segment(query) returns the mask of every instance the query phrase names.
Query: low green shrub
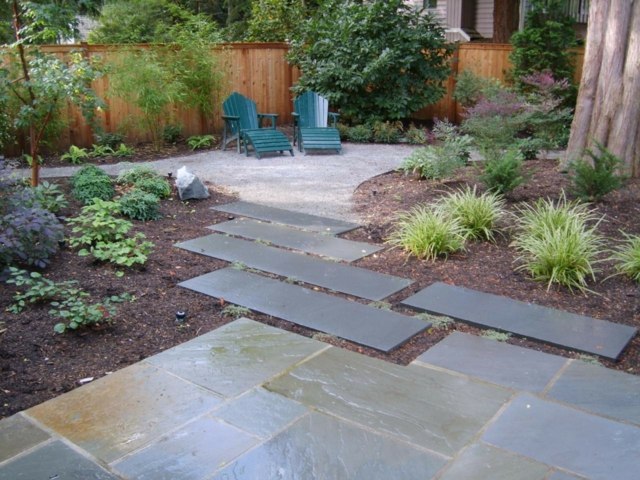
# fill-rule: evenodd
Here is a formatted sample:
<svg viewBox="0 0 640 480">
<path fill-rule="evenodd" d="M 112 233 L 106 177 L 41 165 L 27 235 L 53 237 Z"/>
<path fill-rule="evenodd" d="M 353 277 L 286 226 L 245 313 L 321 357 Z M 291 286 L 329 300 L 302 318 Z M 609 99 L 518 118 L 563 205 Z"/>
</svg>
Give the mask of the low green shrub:
<svg viewBox="0 0 640 480">
<path fill-rule="evenodd" d="M 492 241 L 494 240 L 494 231 L 499 220 L 505 216 L 505 212 L 504 207 L 505 203 L 503 199 L 499 194 L 491 192 L 486 192 L 480 195 L 477 194 L 475 185 L 472 190 L 470 187 L 449 194 L 441 198 L 438 204 L 444 211 L 449 216 L 457 220 L 465 230 L 467 238 Z"/>
<path fill-rule="evenodd" d="M 169 124 L 165 125 L 162 131 L 162 137 L 164 142 L 168 144 L 174 144 L 179 141 L 182 134 L 182 126 L 175 124 Z"/>
<path fill-rule="evenodd" d="M 472 107 L 482 98 L 491 98 L 496 96 L 500 90 L 504 88 L 497 79 L 480 77 L 469 70 L 463 70 L 456 78 L 456 85 L 454 91 L 453 98 L 465 108 Z"/>
<path fill-rule="evenodd" d="M 557 203 L 551 200 L 538 200 L 534 205 L 527 205 L 519 210 L 517 229 L 512 244 L 519 253 L 518 261 L 522 264 L 516 269 L 528 271 L 535 280 L 546 281 L 549 289 L 554 282 L 573 290 L 586 291 L 588 278 L 595 279 L 595 264 L 599 261 L 598 257 L 603 251 L 603 240 L 596 232 L 597 224 L 601 219 L 584 205 L 569 201 L 563 196 Z"/>
<path fill-rule="evenodd" d="M 109 147 L 113 149 L 117 148 L 119 144 L 124 143 L 124 135 L 120 133 L 112 133 L 107 132 L 100 134 L 96 135 L 96 141 L 97 145 Z"/>
<path fill-rule="evenodd" d="M 486 158 L 480 180 L 484 183 L 488 190 L 495 192 L 502 195 L 506 195 L 512 191 L 518 186 L 523 183 L 525 179 L 522 172 L 523 160 L 521 152 L 516 148 L 511 148 L 503 152 L 495 150 L 482 152 Z"/>
<path fill-rule="evenodd" d="M 34 187 L 29 186 L 14 192 L 9 198 L 9 203 L 16 208 L 20 207 L 27 208 L 41 208 L 55 214 L 68 206 L 68 202 L 59 185 L 45 181 L 42 181 L 38 186 Z"/>
<path fill-rule="evenodd" d="M 135 220 L 146 221 L 155 220 L 159 218 L 159 213 L 160 199 L 155 194 L 147 192 L 137 188 L 135 188 L 124 195 L 119 199 L 120 208 L 120 212 L 127 217 Z"/>
<path fill-rule="evenodd" d="M 214 145 L 216 140 L 213 135 L 199 135 L 195 136 L 192 136 L 187 139 L 187 145 L 193 150 L 205 149 L 210 148 Z"/>
<path fill-rule="evenodd" d="M 137 233 L 133 237 L 129 237 L 113 242 L 99 242 L 87 249 L 82 249 L 77 253 L 81 256 L 85 256 L 92 255 L 96 260 L 109 263 L 123 267 L 130 267 L 136 264 L 140 265 L 144 265 L 148 259 L 148 255 L 152 252 L 154 246 L 152 242 L 146 241 L 145 235 L 141 233 Z"/>
<path fill-rule="evenodd" d="M 78 290 L 76 286 L 78 282 L 76 281 L 54 282 L 37 272 L 31 272 L 13 267 L 9 267 L 10 276 L 5 283 L 17 285 L 18 289 L 14 295 L 12 305 L 6 309 L 12 313 L 17 314 L 23 311 L 28 305 L 47 302 L 57 298 L 61 298 L 69 296 Z"/>
<path fill-rule="evenodd" d="M 109 200 L 115 195 L 115 192 L 111 178 L 102 170 L 92 165 L 89 165 L 82 168 L 71 178 L 72 188 L 72 195 L 77 199 L 86 205 L 92 203 L 94 199 Z"/>
<path fill-rule="evenodd" d="M 102 157 L 113 156 L 115 152 L 114 149 L 115 148 L 108 145 L 97 144 L 93 144 L 91 152 L 88 154 L 93 158 L 98 158 Z"/>
<path fill-rule="evenodd" d="M 133 156 L 135 152 L 135 149 L 124 144 L 125 143 L 120 143 L 118 147 L 113 151 L 113 155 L 120 158 Z"/>
<path fill-rule="evenodd" d="M 383 122 L 379 121 L 374 123 L 372 126 L 373 141 L 379 143 L 383 143 L 394 144 L 399 142 L 402 134 L 402 123 L 398 121 L 394 122 L 388 122 L 390 121 Z"/>
<path fill-rule="evenodd" d="M 445 214 L 442 210 L 428 206 L 417 206 L 408 212 L 402 213 L 394 223 L 393 230 L 387 241 L 391 245 L 402 248 L 409 253 L 421 258 L 434 261 L 439 257 L 445 257 L 450 254 L 464 249 L 466 237 L 465 230 L 457 220 Z"/>
<path fill-rule="evenodd" d="M 404 137 L 407 143 L 414 145 L 422 145 L 427 144 L 429 140 L 427 135 L 424 129 L 418 128 L 413 124 L 411 124 L 405 133 Z"/>
<path fill-rule="evenodd" d="M 612 153 L 601 144 L 596 142 L 597 152 L 587 148 L 585 153 L 591 158 L 591 162 L 583 159 L 573 162 L 570 166 L 572 185 L 572 191 L 579 197 L 584 200 L 593 201 L 598 201 L 606 194 L 621 187 L 625 179 L 625 177 L 617 172 L 624 166 L 622 160 Z"/>
<path fill-rule="evenodd" d="M 143 178 L 135 182 L 134 185 L 135 188 L 154 195 L 159 198 L 162 199 L 170 197 L 171 193 L 171 187 L 168 181 L 163 178 L 159 176 L 155 178 Z"/>
<path fill-rule="evenodd" d="M 421 178 L 439 180 L 451 177 L 457 170 L 465 165 L 464 159 L 457 155 L 455 149 L 448 149 L 446 145 L 430 145 L 425 147 L 417 148 L 404 160 L 398 169 L 407 174 L 416 174 Z"/>
<path fill-rule="evenodd" d="M 336 127 L 339 133 L 340 139 L 344 141 L 349 139 L 349 132 L 351 127 L 343 123 L 337 123 Z"/>
<path fill-rule="evenodd" d="M 83 247 L 91 247 L 100 242 L 116 242 L 125 239 L 132 227 L 132 223 L 124 219 L 115 217 L 120 213 L 120 206 L 119 202 L 98 200 L 97 201 L 82 208 L 81 213 L 77 216 L 66 221 L 72 228 L 72 233 L 77 234 L 69 239 L 69 243 L 72 248 Z"/>
<path fill-rule="evenodd" d="M 615 261 L 615 267 L 618 273 L 625 275 L 637 282 L 640 282 L 640 236 L 635 236 L 624 234 L 626 241 L 615 249 L 613 254 L 611 260 Z"/>
<path fill-rule="evenodd" d="M 85 159 L 89 158 L 89 154 L 85 148 L 81 148 L 74 145 L 71 145 L 68 152 L 62 155 L 60 158 L 63 161 L 68 161 L 73 164 L 78 164 L 82 163 Z"/>
<path fill-rule="evenodd" d="M 152 168 L 148 166 L 144 165 L 139 165 L 123 171 L 117 176 L 116 181 L 118 184 L 125 185 L 134 185 L 138 182 L 143 179 L 152 179 L 161 178 L 159 174 Z"/>
<path fill-rule="evenodd" d="M 373 136 L 373 132 L 369 126 L 364 124 L 360 124 L 349 128 L 348 133 L 348 139 L 353 142 L 359 143 L 363 143 L 370 142 Z"/>
</svg>

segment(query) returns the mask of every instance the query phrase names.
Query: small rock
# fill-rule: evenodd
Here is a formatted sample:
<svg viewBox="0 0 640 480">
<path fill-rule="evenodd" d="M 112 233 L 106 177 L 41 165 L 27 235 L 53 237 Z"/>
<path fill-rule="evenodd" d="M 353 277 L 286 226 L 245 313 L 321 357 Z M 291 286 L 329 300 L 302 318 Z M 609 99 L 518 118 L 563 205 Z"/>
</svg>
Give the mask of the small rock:
<svg viewBox="0 0 640 480">
<path fill-rule="evenodd" d="M 81 385 L 83 385 L 90 382 L 94 380 L 94 377 L 88 377 L 81 379 L 77 382 Z"/>
<path fill-rule="evenodd" d="M 186 165 L 177 170 L 176 185 L 178 189 L 178 193 L 181 200 L 200 199 L 208 198 L 209 194 L 208 190 L 197 176 L 187 170 Z"/>
</svg>

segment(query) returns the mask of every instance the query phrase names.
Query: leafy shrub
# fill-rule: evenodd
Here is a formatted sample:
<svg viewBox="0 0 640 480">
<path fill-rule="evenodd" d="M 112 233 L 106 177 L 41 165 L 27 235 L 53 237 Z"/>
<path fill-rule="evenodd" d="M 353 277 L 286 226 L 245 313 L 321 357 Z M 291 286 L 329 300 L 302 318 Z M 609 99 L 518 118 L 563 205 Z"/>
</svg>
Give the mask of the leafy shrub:
<svg viewBox="0 0 640 480">
<path fill-rule="evenodd" d="M 120 143 L 118 147 L 113 151 L 113 155 L 120 158 L 132 156 L 135 152 L 134 148 L 133 147 L 129 147 L 123 143 Z"/>
<path fill-rule="evenodd" d="M 85 256 L 92 255 L 96 260 L 111 263 L 118 266 L 130 267 L 136 264 L 144 265 L 153 249 L 153 243 L 145 240 L 145 234 L 138 233 L 132 237 L 128 237 L 115 242 L 99 242 L 88 249 L 82 249 L 77 253 L 81 256 Z"/>
<path fill-rule="evenodd" d="M 68 206 L 68 202 L 65 197 L 59 185 L 45 181 L 34 187 L 29 186 L 18 190 L 9 197 L 9 203 L 14 207 L 20 207 L 30 208 L 37 207 L 42 208 L 52 213 L 57 213 Z"/>
<path fill-rule="evenodd" d="M 424 206 L 418 206 L 408 212 L 402 213 L 394 223 L 393 231 L 387 241 L 392 245 L 401 248 L 417 257 L 435 261 L 439 257 L 462 250 L 466 240 L 464 227 L 456 220 L 447 215 L 440 209 Z"/>
<path fill-rule="evenodd" d="M 495 79 L 481 77 L 468 70 L 465 70 L 456 76 L 456 86 L 452 97 L 465 108 L 472 107 L 479 102 L 481 98 L 493 98 L 502 88 L 500 82 Z"/>
<path fill-rule="evenodd" d="M 401 122 L 390 122 L 375 122 L 372 127 L 373 137 L 374 141 L 378 143 L 386 143 L 393 144 L 399 142 L 402 132 L 402 126 Z"/>
<path fill-rule="evenodd" d="M 115 152 L 111 146 L 105 145 L 93 144 L 92 149 L 89 153 L 90 157 L 95 158 L 113 156 Z"/>
<path fill-rule="evenodd" d="M 89 157 L 89 154 L 85 148 L 81 148 L 74 145 L 71 145 L 68 152 L 62 155 L 60 159 L 64 161 L 68 161 L 73 164 L 79 164 Z"/>
<path fill-rule="evenodd" d="M 54 282 L 37 272 L 31 272 L 13 267 L 9 267 L 10 276 L 6 283 L 15 285 L 19 288 L 13 296 L 13 303 L 7 310 L 13 313 L 17 314 L 21 312 L 30 304 L 42 303 L 47 301 L 72 295 L 76 290 L 77 281 Z"/>
<path fill-rule="evenodd" d="M 81 247 L 90 247 L 100 242 L 116 242 L 124 239 L 132 227 L 132 223 L 124 219 L 115 217 L 120 213 L 120 205 L 118 202 L 98 200 L 97 201 L 82 208 L 81 213 L 77 216 L 68 220 L 68 224 L 72 226 L 72 233 L 80 235 L 72 237 L 69 241 L 70 246 L 74 248 Z"/>
<path fill-rule="evenodd" d="M 214 145 L 216 140 L 213 135 L 195 135 L 197 136 L 192 136 L 187 139 L 187 144 L 192 150 L 196 150 L 210 148 Z"/>
<path fill-rule="evenodd" d="M 160 201 L 158 196 L 140 189 L 135 188 L 122 196 L 119 201 L 120 205 L 120 212 L 131 219 L 143 221 L 155 220 L 159 218 L 159 209 Z"/>
<path fill-rule="evenodd" d="M 525 181 L 522 172 L 522 168 L 523 162 L 522 155 L 517 148 L 511 148 L 504 152 L 495 151 L 487 153 L 491 157 L 485 161 L 483 172 L 479 178 L 486 186 L 488 190 L 504 195 L 509 193 Z"/>
<path fill-rule="evenodd" d="M 340 139 L 344 141 L 349 139 L 349 132 L 351 127 L 343 123 L 337 123 L 336 127 L 339 133 Z"/>
<path fill-rule="evenodd" d="M 365 143 L 371 141 L 373 134 L 372 130 L 369 126 L 365 124 L 361 124 L 349 128 L 348 133 L 348 140 L 358 143 Z"/>
<path fill-rule="evenodd" d="M 596 231 L 597 224 L 600 220 L 593 211 L 589 210 L 585 205 L 568 202 L 564 196 L 556 203 L 551 200 L 540 200 L 532 205 L 527 205 L 519 210 L 517 231 L 512 244 L 519 253 L 518 261 L 522 263 L 517 270 L 527 270 L 534 279 L 548 282 L 548 289 L 554 282 L 567 287 L 572 291 L 576 289 L 586 291 L 588 278 L 595 279 L 595 265 L 598 256 L 602 251 L 603 241 Z"/>
<path fill-rule="evenodd" d="M 459 157 L 452 155 L 451 151 L 444 146 L 440 145 L 430 145 L 425 147 L 417 148 L 404 160 L 399 169 L 406 174 L 416 174 L 421 178 L 438 180 L 451 177 L 455 171 L 464 166 L 464 162 Z"/>
<path fill-rule="evenodd" d="M 63 227 L 54 214 L 38 206 L 28 207 L 19 207 L 12 209 L 6 214 L 0 218 L 0 265 L 13 265 L 20 264 L 33 265 L 39 268 L 44 268 L 49 264 L 49 260 L 58 250 L 59 244 L 64 238 Z"/>
<path fill-rule="evenodd" d="M 433 130 L 433 133 L 436 139 L 440 141 L 447 150 L 447 154 L 463 163 L 469 160 L 473 141 L 471 137 L 461 133 L 460 129 L 446 120 L 444 121 L 436 120 Z"/>
<path fill-rule="evenodd" d="M 162 133 L 162 137 L 164 142 L 170 144 L 175 144 L 180 138 L 182 134 L 182 126 L 175 124 L 168 124 L 163 127 Z"/>
<path fill-rule="evenodd" d="M 228 305 L 223 308 L 221 312 L 222 316 L 227 317 L 238 318 L 249 315 L 251 314 L 251 310 L 245 307 L 237 305 Z"/>
<path fill-rule="evenodd" d="M 159 177 L 153 178 L 142 178 L 134 183 L 134 187 L 139 190 L 152 194 L 159 198 L 168 198 L 171 194 L 171 186 L 165 179 L 158 176 Z"/>
<path fill-rule="evenodd" d="M 445 212 L 449 216 L 457 220 L 465 230 L 467 238 L 493 241 L 497 222 L 505 215 L 504 206 L 505 202 L 499 194 L 488 192 L 478 195 L 475 188 L 466 187 L 468 188 L 451 193 L 441 199 L 438 204 Z"/>
<path fill-rule="evenodd" d="M 596 142 L 596 145 L 598 149 L 597 153 L 590 149 L 586 149 L 586 153 L 591 159 L 592 163 L 583 159 L 573 162 L 570 166 L 572 185 L 573 192 L 583 200 L 588 200 L 599 201 L 603 196 L 612 191 L 621 187 L 625 178 L 624 176 L 617 173 L 623 166 L 623 161 L 612 153 L 601 144 Z"/>
<path fill-rule="evenodd" d="M 116 149 L 124 140 L 124 135 L 120 133 L 112 132 L 106 132 L 96 135 L 96 139 L 97 145 L 104 147 L 108 147 L 112 149 Z"/>
<path fill-rule="evenodd" d="M 138 182 L 143 179 L 152 179 L 161 178 L 159 174 L 152 168 L 148 166 L 144 165 L 140 165 L 123 171 L 118 175 L 116 179 L 116 183 L 124 185 L 134 185 Z"/>
<path fill-rule="evenodd" d="M 424 129 L 418 128 L 412 123 L 406 131 L 404 137 L 407 143 L 415 145 L 423 145 L 428 143 L 429 139 Z"/>
<path fill-rule="evenodd" d="M 72 195 L 81 202 L 86 205 L 94 202 L 95 199 L 106 200 L 110 200 L 115 194 L 115 192 L 111 178 L 107 174 L 101 175 L 90 174 L 73 179 Z"/>
<path fill-rule="evenodd" d="M 626 238 L 625 243 L 617 247 L 611 259 L 616 262 L 616 269 L 619 274 L 625 275 L 631 278 L 636 282 L 640 282 L 640 236 L 635 236 L 624 234 Z"/>
</svg>

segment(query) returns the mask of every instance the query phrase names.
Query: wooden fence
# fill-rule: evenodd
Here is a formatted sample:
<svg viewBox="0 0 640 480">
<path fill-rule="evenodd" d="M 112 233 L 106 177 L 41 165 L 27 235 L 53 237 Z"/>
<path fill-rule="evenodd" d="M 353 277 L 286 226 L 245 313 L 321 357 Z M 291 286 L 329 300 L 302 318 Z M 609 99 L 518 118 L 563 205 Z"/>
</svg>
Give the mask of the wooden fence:
<svg viewBox="0 0 640 480">
<path fill-rule="evenodd" d="M 280 43 L 246 43 L 226 45 L 212 52 L 218 59 L 225 72 L 225 81 L 221 98 L 212 98 L 216 110 L 210 118 L 205 118 L 196 111 L 176 108 L 172 113 L 175 122 L 184 126 L 184 136 L 216 132 L 222 129 L 220 113 L 221 102 L 228 93 L 235 91 L 245 94 L 256 101 L 259 111 L 279 114 L 279 124 L 291 123 L 292 99 L 291 88 L 299 78 L 299 72 L 286 61 L 287 45 Z M 461 109 L 452 97 L 457 73 L 468 70 L 480 76 L 504 80 L 506 73 L 511 67 L 509 60 L 511 45 L 470 43 L 459 45 L 452 60 L 452 74 L 445 84 L 447 92 L 439 102 L 415 113 L 412 118 L 425 120 L 434 118 L 460 119 Z M 94 88 L 97 94 L 106 101 L 107 108 L 97 114 L 106 131 L 114 132 L 124 128 L 127 132 L 127 141 L 131 143 L 150 140 L 146 135 L 133 129 L 138 110 L 119 99 L 108 97 L 109 79 L 106 75 L 94 83 Z M 69 145 L 90 146 L 94 141 L 93 133 L 76 107 L 67 110 L 68 124 L 61 135 L 57 147 L 65 150 Z M 63 56 L 73 50 L 80 50 L 88 57 L 100 56 L 104 61 L 114 60 L 123 50 L 112 46 L 90 45 L 44 46 L 45 51 Z M 576 50 L 576 81 L 580 80 L 584 50 Z"/>
</svg>

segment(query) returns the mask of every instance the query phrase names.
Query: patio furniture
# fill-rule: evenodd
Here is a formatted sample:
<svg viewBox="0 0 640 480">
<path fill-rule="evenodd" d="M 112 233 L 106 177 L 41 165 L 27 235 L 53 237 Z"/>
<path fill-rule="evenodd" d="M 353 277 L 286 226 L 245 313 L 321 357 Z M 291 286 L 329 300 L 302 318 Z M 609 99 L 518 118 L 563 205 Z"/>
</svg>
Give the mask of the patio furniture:
<svg viewBox="0 0 640 480">
<path fill-rule="evenodd" d="M 233 141 L 237 141 L 237 150 L 239 154 L 242 145 L 246 155 L 249 156 L 249 145 L 254 149 L 257 158 L 261 158 L 263 153 L 288 151 L 294 156 L 293 147 L 285 135 L 280 131 L 276 129 L 277 114 L 257 113 L 256 103 L 239 93 L 233 92 L 223 103 L 223 115 L 224 125 L 222 150 L 225 150 L 227 145 Z M 263 129 L 262 125 L 263 118 L 269 120 L 271 124 Z"/>
<path fill-rule="evenodd" d="M 307 150 L 335 150 L 341 154 L 341 145 L 340 136 L 336 126 L 337 120 L 339 114 L 328 111 L 328 100 L 317 93 L 313 92 L 305 92 L 294 100 L 294 138 L 293 145 L 297 142 L 299 150 L 307 153 Z"/>
</svg>

